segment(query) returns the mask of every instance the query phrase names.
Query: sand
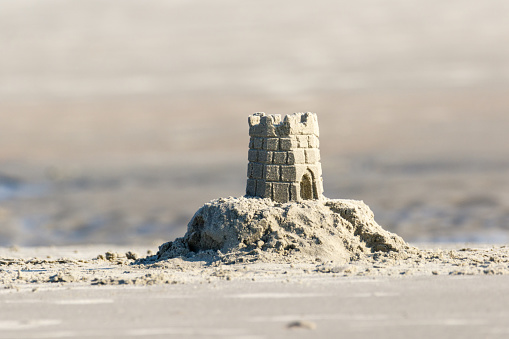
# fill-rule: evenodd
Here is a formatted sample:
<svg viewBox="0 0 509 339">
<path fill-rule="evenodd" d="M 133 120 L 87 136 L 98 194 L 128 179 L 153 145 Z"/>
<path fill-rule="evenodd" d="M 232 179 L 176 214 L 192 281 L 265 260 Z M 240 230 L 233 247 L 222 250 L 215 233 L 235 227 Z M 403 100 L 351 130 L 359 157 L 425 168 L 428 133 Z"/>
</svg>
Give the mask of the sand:
<svg viewBox="0 0 509 339">
<path fill-rule="evenodd" d="M 79 253 L 94 254 L 96 258 L 16 258 L 9 254 L 10 250 L 3 248 L 0 261 L 0 281 L 2 288 L 6 290 L 25 291 L 43 288 L 66 286 L 71 288 L 94 285 L 150 285 L 212 283 L 224 280 L 297 282 L 302 280 L 332 277 L 339 279 L 357 277 L 382 277 L 451 275 L 505 275 L 509 273 L 509 250 L 506 246 L 478 245 L 455 249 L 421 249 L 418 254 L 406 255 L 404 259 L 389 253 L 377 252 L 370 255 L 364 260 L 345 263 L 332 261 L 324 261 L 289 263 L 252 261 L 242 258 L 235 263 L 213 262 L 179 258 L 160 261 L 152 260 L 139 261 L 127 258 L 124 252 L 112 252 L 98 253 L 83 247 L 79 248 Z M 25 250 L 20 248 L 18 255 L 23 255 Z"/>
<path fill-rule="evenodd" d="M 361 201 L 328 199 L 324 197 L 314 200 L 281 204 L 267 199 L 250 197 L 232 198 L 219 198 L 206 204 L 197 211 L 189 223 L 187 232 L 184 237 L 160 246 L 157 256 L 159 260 L 178 257 L 192 258 L 197 254 L 202 260 L 211 261 L 219 260 L 236 262 L 241 261 L 283 262 L 288 263 L 323 261 L 334 261 L 340 263 L 365 260 L 368 253 L 377 252 L 407 255 L 417 251 L 405 243 L 401 237 L 384 230 L 375 222 L 373 212 Z"/>
<path fill-rule="evenodd" d="M 0 246 L 0 269 L 0 338 L 163 337 L 279 338 L 312 337 L 385 338 L 448 337 L 479 338 L 508 336 L 509 294 L 507 248 L 501 244 L 509 240 L 509 190 L 507 132 L 509 124 L 507 2 L 439 1 L 405 4 L 400 1 L 325 1 L 320 4 L 300 1 L 243 5 L 232 0 L 219 3 L 152 0 L 141 5 L 134 2 L 90 1 L 78 4 L 49 1 L 3 2 L 1 16 L 0 118 L 3 127 L 0 136 Z M 306 261 L 294 254 L 295 263 L 268 260 L 275 254 L 262 249 L 259 254 L 177 257 L 157 261 L 157 246 L 186 233 L 186 224 L 201 205 L 216 197 L 243 194 L 247 161 L 247 115 L 257 111 L 283 114 L 305 110 L 319 113 L 325 190 L 328 197 L 364 199 L 384 229 L 399 235 L 418 251 L 372 251 L 366 245 L 360 259 L 350 261 L 339 246 L 341 257 L 331 258 L 325 253 Z"/>
<path fill-rule="evenodd" d="M 494 246 L 487 248 L 465 247 L 453 250 L 439 249 L 422 249 L 408 244 L 399 236 L 383 229 L 374 219 L 374 214 L 363 201 L 328 199 L 324 197 L 318 200 L 280 204 L 267 199 L 247 197 L 235 198 L 218 198 L 201 207 L 189 222 L 186 234 L 182 237 L 160 245 L 158 252 L 127 249 L 91 253 L 90 249 L 82 256 L 79 250 L 63 253 L 58 248 L 50 249 L 51 254 L 35 248 L 32 252 L 14 247 L 0 251 L 0 281 L 4 289 L 34 289 L 50 284 L 69 285 L 145 285 L 207 283 L 220 280 L 263 281 L 296 281 L 303 278 L 329 276 L 336 277 L 379 276 L 480 275 L 501 275 L 509 273 L 509 248 L 505 246 Z"/>
<path fill-rule="evenodd" d="M 483 337 L 496 338 L 506 336 L 509 329 L 507 325 L 509 282 L 509 276 L 406 276 L 384 277 L 334 277 L 330 273 L 319 276 L 307 275 L 299 279 L 237 280 L 230 280 L 213 277 L 210 283 L 169 284 L 148 286 L 112 285 L 87 286 L 77 283 L 53 283 L 35 290 L 0 290 L 0 338 L 48 338 L 135 337 L 164 338 L 170 336 L 185 338 L 324 338 L 337 337 L 360 338 L 372 337 L 383 338 L 420 338 L 439 337 L 476 338 Z"/>
<path fill-rule="evenodd" d="M 401 237 L 384 230 L 374 221 L 372 211 L 361 201 L 325 199 L 302 203 L 276 204 L 267 199 L 253 198 L 222 198 L 210 202 L 199 209 L 189 224 L 188 231 L 183 237 L 162 245 L 156 254 L 151 250 L 105 246 L 30 248 L 0 248 L 0 338 L 165 337 L 172 334 L 181 337 L 261 338 L 306 336 L 325 337 L 344 335 L 352 338 L 373 336 L 380 338 L 441 336 L 481 337 L 503 335 L 509 332 L 506 322 L 509 266 L 509 248 L 505 246 L 444 246 L 440 248 L 408 245 Z"/>
<path fill-rule="evenodd" d="M 372 253 L 367 260 L 338 264 L 334 262 L 295 263 L 245 262 L 224 264 L 220 261 L 209 262 L 178 258 L 159 261 L 153 260 L 143 263 L 133 258 L 133 252 L 145 255 L 147 250 L 110 246 L 90 246 L 31 248 L 0 248 L 0 338 L 57 338 L 118 337 L 161 337 L 169 336 L 211 338 L 329 337 L 338 335 L 358 338 L 375 336 L 379 338 L 410 337 L 502 337 L 509 333 L 507 324 L 509 285 L 509 250 L 506 246 L 480 245 L 444 245 L 441 250 L 418 245 L 419 254 L 396 259 L 383 252 Z"/>
<path fill-rule="evenodd" d="M 36 288 L 42 284 L 137 285 L 201 283 L 224 279 L 231 280 L 283 280 L 326 275 L 347 277 L 353 276 L 442 275 L 496 275 L 509 273 L 509 247 L 503 246 L 481 249 L 466 247 L 456 250 L 434 249 L 422 249 L 409 245 L 399 236 L 385 230 L 375 221 L 373 213 L 363 201 L 330 199 L 323 197 L 319 200 L 280 204 L 267 199 L 246 197 L 236 198 L 231 197 L 216 199 L 202 206 L 190 220 L 186 234 L 182 237 L 160 245 L 157 253 L 132 250 L 117 251 L 113 250 L 87 257 L 79 256 L 78 252 L 61 256 L 19 253 L 15 247 L 0 254 L 0 281 L 5 289 Z"/>
</svg>

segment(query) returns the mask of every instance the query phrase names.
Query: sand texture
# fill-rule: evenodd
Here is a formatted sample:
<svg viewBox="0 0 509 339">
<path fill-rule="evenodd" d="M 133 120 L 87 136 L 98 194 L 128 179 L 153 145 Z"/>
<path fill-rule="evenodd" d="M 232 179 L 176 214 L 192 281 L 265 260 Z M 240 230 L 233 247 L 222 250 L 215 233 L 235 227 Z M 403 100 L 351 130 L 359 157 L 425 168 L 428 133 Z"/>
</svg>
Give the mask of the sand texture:
<svg viewBox="0 0 509 339">
<path fill-rule="evenodd" d="M 251 255 L 232 245 L 230 253 L 212 255 L 210 250 L 200 251 L 196 254 L 163 259 L 142 248 L 106 246 L 0 248 L 0 338 L 38 338 L 143 337 L 165 338 L 171 335 L 186 338 L 284 338 L 307 337 L 391 338 L 400 337 L 428 338 L 430 333 L 438 337 L 502 337 L 508 333 L 507 319 L 509 250 L 506 246 L 480 245 L 473 246 L 445 245 L 440 249 L 408 246 L 398 237 L 382 230 L 378 225 L 376 229 L 385 240 L 400 239 L 398 250 L 380 251 L 381 247 L 361 245 L 363 255 L 348 261 L 319 259 L 290 261 L 283 258 L 299 258 L 292 254 L 284 255 L 268 249 L 260 251 L 266 255 Z M 350 205 L 362 211 L 363 204 L 351 201 Z M 299 236 L 298 241 L 306 242 L 305 237 Z"/>
<path fill-rule="evenodd" d="M 89 285 L 61 282 L 21 287 L 19 292 L 14 289 L 0 289 L 0 338 L 129 338 L 133 337 L 160 338 L 226 338 L 231 339 L 298 338 L 446 338 L 505 338 L 509 329 L 507 323 L 509 287 L 509 276 L 444 276 L 346 277 L 325 273 L 309 273 L 296 278 L 290 268 L 288 277 L 281 275 L 273 279 L 266 277 L 257 280 L 229 278 L 219 272 L 210 278 L 210 283 L 169 284 L 148 286 L 132 285 Z M 104 263 L 98 263 L 96 269 L 109 267 Z M 87 248 L 79 247 L 82 256 Z M 127 265 L 121 270 L 131 270 Z"/>
<path fill-rule="evenodd" d="M 76 247 L 76 253 L 69 251 L 67 256 L 58 256 L 63 252 L 63 248 L 24 248 L 16 249 L 0 248 L 0 291 L 32 291 L 56 288 L 67 286 L 71 288 L 94 285 L 127 285 L 140 286 L 153 285 L 214 283 L 233 280 L 246 281 L 298 282 L 326 278 L 349 279 L 357 277 L 392 277 L 449 275 L 509 275 L 509 248 L 505 246 L 481 245 L 463 247 L 438 249 L 427 248 L 411 252 L 380 252 L 366 253 L 364 260 L 353 260 L 348 262 L 329 260 L 324 262 L 318 258 L 313 261 L 292 263 L 284 260 L 273 262 L 253 260 L 253 256 L 246 255 L 227 260 L 206 261 L 198 256 L 158 260 L 156 255 L 150 255 L 141 259 L 133 259 L 137 256 L 129 249 L 116 247 L 86 246 Z"/>
<path fill-rule="evenodd" d="M 179 256 L 192 257 L 197 254 L 206 260 L 223 257 L 236 261 L 240 259 L 252 261 L 260 260 L 274 262 L 285 262 L 334 261 L 341 263 L 365 259 L 367 253 L 380 252 L 387 253 L 416 252 L 410 247 L 400 237 L 384 230 L 375 222 L 373 213 L 363 201 L 322 199 L 295 203 L 278 204 L 269 199 L 253 198 L 231 198 L 214 200 L 199 209 L 189 223 L 187 232 L 184 237 L 162 245 L 157 255 L 160 260 Z"/>
<path fill-rule="evenodd" d="M 502 245 L 509 242 L 509 113 L 509 2 L 503 0 L 351 1 L 347 0 L 299 1 L 196 1 L 30 0 L 0 2 L 0 238 L 0 338 L 215 338 L 257 339 L 270 338 L 506 338 L 509 333 L 509 249 Z M 258 201 L 259 212 L 247 212 L 240 205 L 229 211 L 246 223 L 220 223 L 223 207 L 218 201 L 199 207 L 217 197 L 239 196 L 245 192 L 249 141 L 247 116 L 258 111 L 281 114 L 303 111 L 317 112 L 320 120 L 320 147 L 325 193 L 330 198 L 364 200 L 375 214 L 376 224 L 366 206 L 354 201 L 322 202 L 310 214 L 311 204 L 295 208 Z M 157 256 L 157 246 L 182 236 L 161 248 Z M 259 220 L 262 213 L 267 212 L 266 224 Z M 194 217 L 198 209 L 204 224 Z M 224 204 L 240 200 L 224 199 Z"/>
<path fill-rule="evenodd" d="M 420 249 L 406 243 L 401 237 L 385 230 L 375 222 L 373 212 L 361 201 L 328 199 L 324 197 L 318 200 L 280 204 L 267 199 L 247 197 L 236 198 L 230 197 L 217 199 L 207 203 L 198 210 L 190 221 L 185 235 L 173 241 L 162 244 L 157 253 L 147 250 L 121 248 L 101 252 L 98 247 L 94 252 L 89 246 L 83 254 L 81 250 L 67 251 L 57 248 L 5 248 L 0 251 L 0 282 L 5 289 L 38 288 L 47 284 L 100 285 L 143 285 L 201 283 L 222 280 L 239 280 L 296 281 L 311 277 L 330 276 L 337 277 L 366 276 L 435 275 L 494 275 L 509 273 L 509 248 L 505 246 L 482 248 L 465 247 L 454 250 L 436 249 Z"/>
</svg>

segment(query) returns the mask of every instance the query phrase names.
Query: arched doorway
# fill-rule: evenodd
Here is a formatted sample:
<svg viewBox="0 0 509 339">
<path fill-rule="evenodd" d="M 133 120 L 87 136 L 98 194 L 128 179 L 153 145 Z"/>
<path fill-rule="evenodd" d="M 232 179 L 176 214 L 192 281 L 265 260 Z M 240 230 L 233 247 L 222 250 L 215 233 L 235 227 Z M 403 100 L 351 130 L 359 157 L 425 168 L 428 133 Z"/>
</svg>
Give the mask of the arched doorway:
<svg viewBox="0 0 509 339">
<path fill-rule="evenodd" d="M 313 200 L 317 198 L 317 195 L 315 182 L 314 177 L 311 171 L 307 170 L 305 174 L 303 175 L 301 180 L 300 183 L 300 196 L 302 200 Z"/>
</svg>

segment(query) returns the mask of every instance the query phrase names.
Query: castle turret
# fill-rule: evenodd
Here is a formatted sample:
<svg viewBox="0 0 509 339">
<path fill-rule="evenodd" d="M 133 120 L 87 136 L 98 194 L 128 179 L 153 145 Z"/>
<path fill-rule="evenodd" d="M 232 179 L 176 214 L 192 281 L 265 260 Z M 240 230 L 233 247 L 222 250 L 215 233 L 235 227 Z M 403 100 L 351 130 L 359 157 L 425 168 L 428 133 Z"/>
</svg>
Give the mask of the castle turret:
<svg viewBox="0 0 509 339">
<path fill-rule="evenodd" d="M 315 200 L 321 198 L 323 193 L 323 184 L 319 148 L 319 132 L 317 116 L 314 112 L 288 114 L 282 120 L 280 115 L 267 115 L 263 113 L 255 113 L 248 118 L 250 140 L 248 158 L 248 175 L 246 195 L 267 198 L 283 203 L 290 201 Z"/>
</svg>

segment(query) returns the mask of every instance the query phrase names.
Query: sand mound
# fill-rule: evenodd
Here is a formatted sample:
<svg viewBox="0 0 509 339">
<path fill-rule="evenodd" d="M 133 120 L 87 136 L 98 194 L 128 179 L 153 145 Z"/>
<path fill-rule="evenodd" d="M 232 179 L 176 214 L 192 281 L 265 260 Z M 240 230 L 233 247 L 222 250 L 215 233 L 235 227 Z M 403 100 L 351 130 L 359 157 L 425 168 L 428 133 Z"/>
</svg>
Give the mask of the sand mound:
<svg viewBox="0 0 509 339">
<path fill-rule="evenodd" d="M 258 260 L 276 262 L 329 260 L 343 262 L 362 259 L 372 252 L 385 252 L 402 253 L 415 251 L 402 238 L 383 229 L 375 222 L 373 213 L 363 201 L 325 199 L 295 203 L 279 204 L 268 199 L 254 198 L 230 198 L 215 199 L 199 209 L 189 223 L 187 232 L 183 237 L 161 245 L 157 254 L 158 259 L 166 259 L 182 257 L 210 260 L 220 259 L 237 262 Z"/>
</svg>

